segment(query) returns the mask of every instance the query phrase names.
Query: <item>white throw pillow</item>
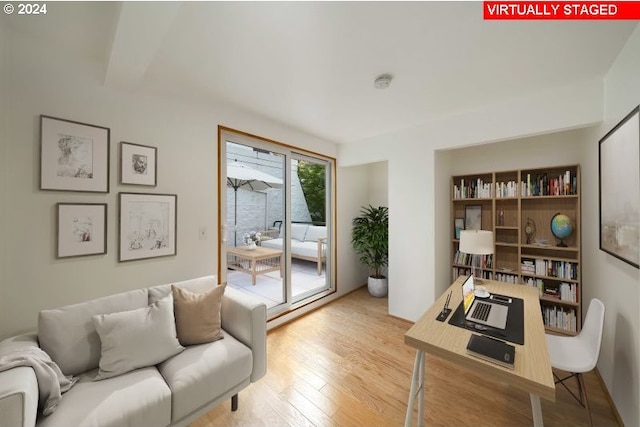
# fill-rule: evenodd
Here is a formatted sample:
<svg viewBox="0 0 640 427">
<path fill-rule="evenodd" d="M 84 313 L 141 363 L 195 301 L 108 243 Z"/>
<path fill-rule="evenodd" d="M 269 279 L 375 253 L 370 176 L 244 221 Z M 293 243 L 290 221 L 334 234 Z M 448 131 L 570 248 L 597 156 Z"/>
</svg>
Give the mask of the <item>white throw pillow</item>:
<svg viewBox="0 0 640 427">
<path fill-rule="evenodd" d="M 305 224 L 291 224 L 291 238 L 296 240 L 303 241 L 304 241 L 306 232 L 309 225 Z"/>
<path fill-rule="evenodd" d="M 110 378 L 140 368 L 155 365 L 184 350 L 177 338 L 173 308 L 173 298 L 168 296 L 149 306 L 133 310 L 93 316 L 93 321 L 101 342 L 101 355 L 99 365 L 99 372 L 95 380 Z"/>
<path fill-rule="evenodd" d="M 327 236 L 327 230 L 326 226 L 316 226 L 310 225 L 307 230 L 306 234 L 305 235 L 305 241 L 311 241 L 315 242 L 320 238 L 326 238 Z"/>
</svg>

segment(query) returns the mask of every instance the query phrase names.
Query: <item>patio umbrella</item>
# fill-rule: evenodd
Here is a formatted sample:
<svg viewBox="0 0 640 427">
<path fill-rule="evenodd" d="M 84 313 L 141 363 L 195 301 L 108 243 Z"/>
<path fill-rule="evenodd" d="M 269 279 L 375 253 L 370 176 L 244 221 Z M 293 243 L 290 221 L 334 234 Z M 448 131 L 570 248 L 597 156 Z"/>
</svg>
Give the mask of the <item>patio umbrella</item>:
<svg viewBox="0 0 640 427">
<path fill-rule="evenodd" d="M 283 188 L 283 183 L 282 179 L 273 176 L 241 163 L 234 162 L 227 164 L 227 186 L 234 188 L 234 226 L 237 225 L 237 193 L 238 189 L 244 189 L 252 191 L 264 191 L 273 188 Z M 237 232 L 234 228 L 234 245 L 238 244 L 236 236 Z"/>
</svg>

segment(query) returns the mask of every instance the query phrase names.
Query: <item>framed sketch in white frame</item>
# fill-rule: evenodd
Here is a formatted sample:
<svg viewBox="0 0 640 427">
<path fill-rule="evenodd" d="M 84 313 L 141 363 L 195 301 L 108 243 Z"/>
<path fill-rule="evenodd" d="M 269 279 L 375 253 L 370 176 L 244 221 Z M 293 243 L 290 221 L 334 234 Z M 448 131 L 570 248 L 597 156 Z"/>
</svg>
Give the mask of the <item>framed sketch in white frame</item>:
<svg viewBox="0 0 640 427">
<path fill-rule="evenodd" d="M 119 262 L 142 259 L 176 255 L 177 251 L 176 239 L 177 217 L 177 195 L 170 194 L 119 193 Z"/>
<path fill-rule="evenodd" d="M 120 184 L 126 184 L 155 187 L 157 184 L 157 147 L 136 144 L 122 141 L 120 145 Z"/>
<path fill-rule="evenodd" d="M 110 129 L 105 127 L 42 115 L 40 119 L 41 130 L 40 147 L 40 190 L 50 190 L 109 193 L 109 157 Z"/>
<path fill-rule="evenodd" d="M 56 258 L 62 258 L 106 254 L 107 250 L 106 236 L 107 232 L 107 204 L 87 203 L 57 203 L 57 243 Z"/>
</svg>

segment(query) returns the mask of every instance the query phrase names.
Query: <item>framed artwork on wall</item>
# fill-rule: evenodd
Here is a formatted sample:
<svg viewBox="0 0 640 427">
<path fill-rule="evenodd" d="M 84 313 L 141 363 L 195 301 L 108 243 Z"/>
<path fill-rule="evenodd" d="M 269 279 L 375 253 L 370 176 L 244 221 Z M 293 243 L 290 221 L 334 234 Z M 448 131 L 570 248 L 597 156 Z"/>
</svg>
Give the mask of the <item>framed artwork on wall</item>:
<svg viewBox="0 0 640 427">
<path fill-rule="evenodd" d="M 176 239 L 177 217 L 177 195 L 169 194 L 119 193 L 119 261 L 129 261 L 141 259 L 176 255 L 177 251 Z"/>
<path fill-rule="evenodd" d="M 109 192 L 109 158 L 110 128 L 41 115 L 40 120 L 41 128 L 40 149 L 40 190 L 74 191 L 81 192 Z"/>
<path fill-rule="evenodd" d="M 157 148 L 123 141 L 120 145 L 120 183 L 125 184 L 156 187 L 157 183 Z"/>
<path fill-rule="evenodd" d="M 470 205 L 465 207 L 465 225 L 467 230 L 481 230 L 482 222 L 482 205 Z"/>
<path fill-rule="evenodd" d="M 640 105 L 636 107 L 599 141 L 599 185 L 600 249 L 639 269 L 640 261 L 640 224 L 638 220 L 640 216 Z"/>
<path fill-rule="evenodd" d="M 454 222 L 455 239 L 460 239 L 460 237 L 461 231 L 465 229 L 465 219 L 463 218 L 456 218 L 455 217 Z"/>
<path fill-rule="evenodd" d="M 106 235 L 107 231 L 107 204 L 83 203 L 57 203 L 57 244 L 56 257 L 61 258 L 85 256 L 107 253 Z"/>
</svg>

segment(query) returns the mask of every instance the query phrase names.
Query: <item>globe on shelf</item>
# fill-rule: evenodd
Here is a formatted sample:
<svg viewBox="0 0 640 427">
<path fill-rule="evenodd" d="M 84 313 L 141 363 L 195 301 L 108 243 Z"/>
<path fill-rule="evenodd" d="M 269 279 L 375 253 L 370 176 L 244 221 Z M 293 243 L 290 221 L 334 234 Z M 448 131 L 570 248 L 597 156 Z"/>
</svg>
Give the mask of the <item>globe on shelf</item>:
<svg viewBox="0 0 640 427">
<path fill-rule="evenodd" d="M 573 225 L 571 220 L 566 214 L 557 213 L 552 217 L 550 225 L 552 233 L 560 242 L 556 245 L 559 247 L 567 247 L 566 243 L 563 241 L 568 238 L 572 234 L 573 230 Z"/>
</svg>

